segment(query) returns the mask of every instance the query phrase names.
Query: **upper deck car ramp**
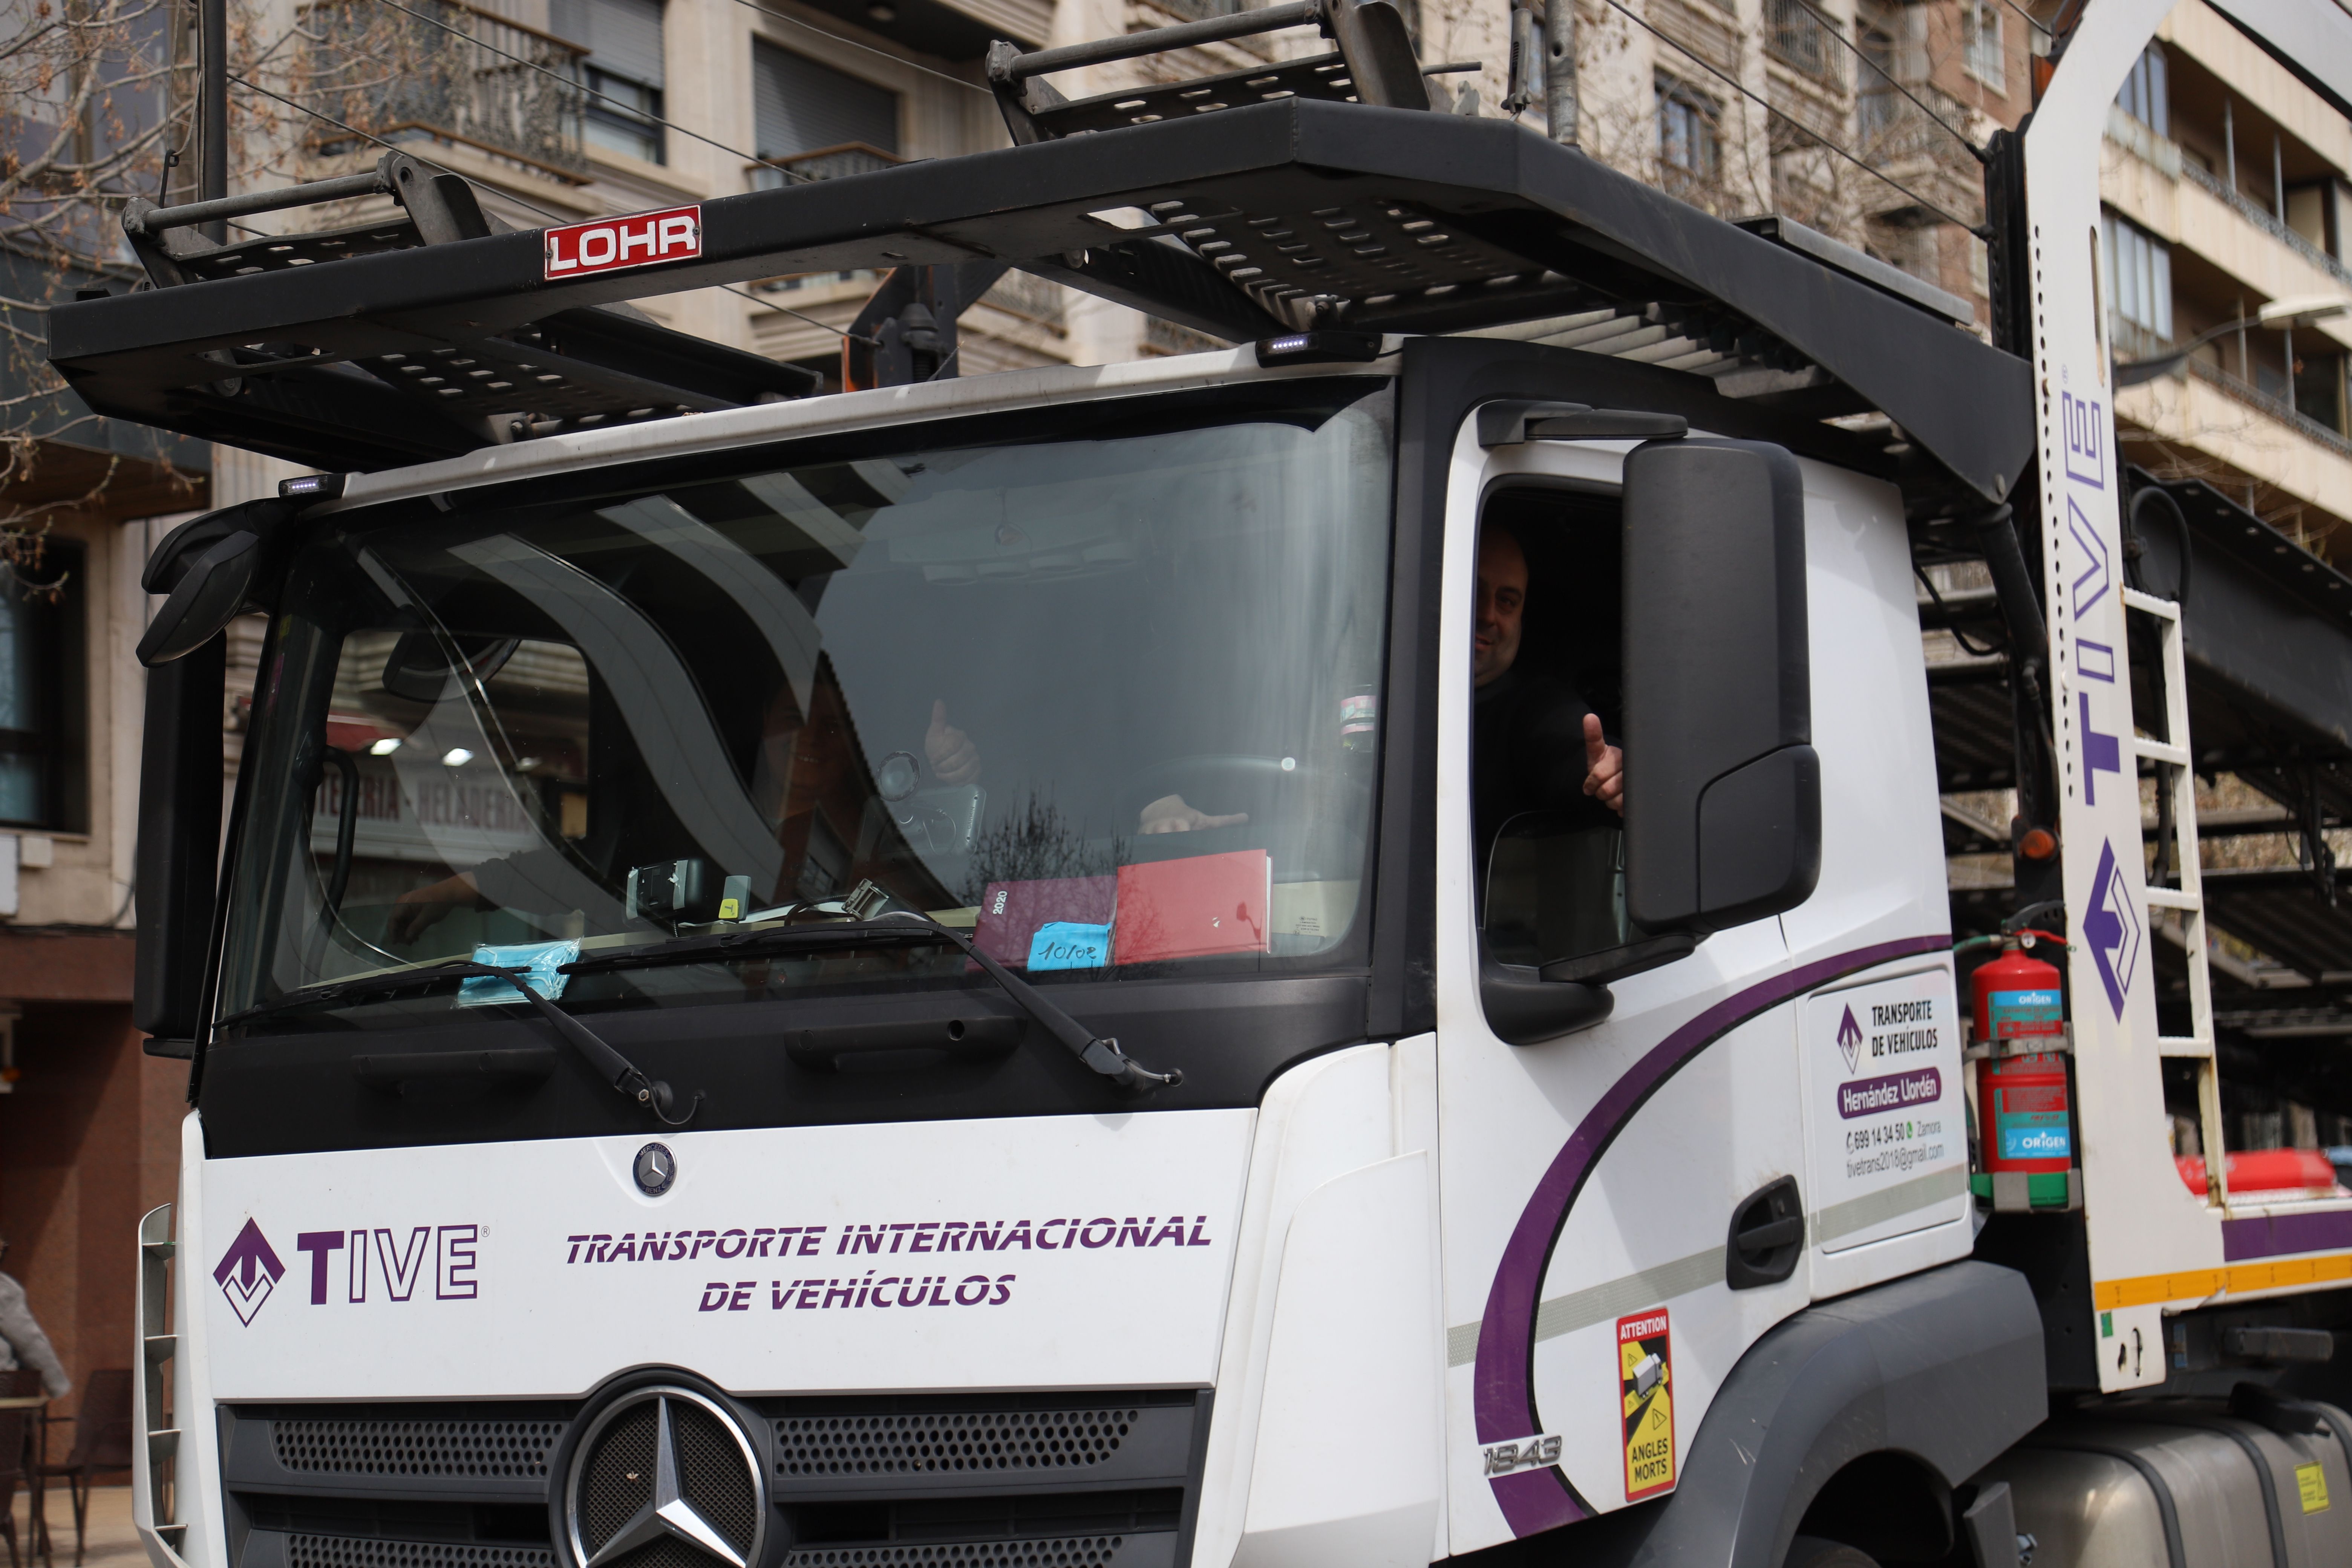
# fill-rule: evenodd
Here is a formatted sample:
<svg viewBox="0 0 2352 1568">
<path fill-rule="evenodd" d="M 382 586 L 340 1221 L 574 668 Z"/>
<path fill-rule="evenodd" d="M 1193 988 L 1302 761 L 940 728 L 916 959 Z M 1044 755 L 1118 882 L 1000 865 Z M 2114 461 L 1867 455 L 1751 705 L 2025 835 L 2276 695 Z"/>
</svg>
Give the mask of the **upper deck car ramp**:
<svg viewBox="0 0 2352 1568">
<path fill-rule="evenodd" d="M 58 308 L 51 316 L 51 361 L 95 410 L 333 469 L 383 468 L 614 419 L 653 417 L 801 391 L 800 373 L 603 310 L 626 299 L 799 272 L 975 263 L 1027 269 L 1234 342 L 1314 328 L 1421 334 L 1541 325 L 1512 333 L 1689 373 L 1695 392 L 1775 405 L 1815 419 L 1878 409 L 1974 496 L 2001 500 L 2027 468 L 2034 438 L 2027 366 L 1953 321 L 1936 295 L 1817 237 L 1748 232 L 1508 121 L 1435 112 L 1391 0 L 1306 1 L 1025 57 L 1001 44 L 988 64 L 1016 146 L 704 202 L 658 258 L 648 245 L 601 270 L 564 267 L 586 226 L 498 234 L 418 216 L 425 198 L 470 209 L 466 194 L 381 177 L 412 217 L 378 229 L 169 250 L 150 237 L 217 214 L 139 205 L 127 216 L 156 287 Z M 1331 53 L 1244 72 L 1068 102 L 1041 79 L 1054 70 L 1310 22 L 1337 42 Z M 247 213 L 306 200 L 300 189 L 226 203 Z"/>
</svg>

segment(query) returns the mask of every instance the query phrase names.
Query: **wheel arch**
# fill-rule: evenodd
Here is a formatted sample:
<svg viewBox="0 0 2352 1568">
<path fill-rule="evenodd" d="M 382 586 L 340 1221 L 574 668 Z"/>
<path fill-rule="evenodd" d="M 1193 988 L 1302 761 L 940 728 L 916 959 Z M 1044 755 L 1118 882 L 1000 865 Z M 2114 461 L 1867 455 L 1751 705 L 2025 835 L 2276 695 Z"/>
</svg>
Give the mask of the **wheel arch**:
<svg viewBox="0 0 2352 1568">
<path fill-rule="evenodd" d="M 1852 1487 L 1879 1468 L 1908 1468 L 1941 1507 L 1953 1489 L 2046 1417 L 2042 1322 L 2024 1277 L 1994 1265 L 1967 1259 L 1811 1307 L 1777 1326 L 1748 1350 L 1722 1385 L 1694 1436 L 1676 1491 L 1645 1523 L 1621 1536 L 1624 1551 L 1606 1555 L 1633 1568 L 1776 1568 L 1801 1525 L 1824 1534 L 1823 1521 L 1806 1519 L 1818 1499 L 1833 1505 L 1842 1475 Z"/>
</svg>

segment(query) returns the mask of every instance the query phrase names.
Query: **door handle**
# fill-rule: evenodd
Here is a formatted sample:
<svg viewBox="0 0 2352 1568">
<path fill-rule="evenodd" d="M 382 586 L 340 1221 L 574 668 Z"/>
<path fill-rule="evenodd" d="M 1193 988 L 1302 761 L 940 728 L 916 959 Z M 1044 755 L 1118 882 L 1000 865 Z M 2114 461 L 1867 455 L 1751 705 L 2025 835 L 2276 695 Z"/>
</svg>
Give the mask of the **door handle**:
<svg viewBox="0 0 2352 1568">
<path fill-rule="evenodd" d="M 1796 1217 L 1785 1217 L 1741 1229 L 1737 1237 L 1737 1245 L 1743 1255 L 1753 1256 L 1758 1253 L 1775 1250 L 1801 1240 L 1803 1235 L 1803 1221 Z"/>
<path fill-rule="evenodd" d="M 1726 1247 L 1726 1278 L 1728 1288 L 1735 1290 L 1758 1288 L 1789 1279 L 1804 1252 L 1805 1226 L 1801 1193 L 1794 1176 L 1781 1176 L 1757 1190 L 1735 1206 Z"/>
</svg>

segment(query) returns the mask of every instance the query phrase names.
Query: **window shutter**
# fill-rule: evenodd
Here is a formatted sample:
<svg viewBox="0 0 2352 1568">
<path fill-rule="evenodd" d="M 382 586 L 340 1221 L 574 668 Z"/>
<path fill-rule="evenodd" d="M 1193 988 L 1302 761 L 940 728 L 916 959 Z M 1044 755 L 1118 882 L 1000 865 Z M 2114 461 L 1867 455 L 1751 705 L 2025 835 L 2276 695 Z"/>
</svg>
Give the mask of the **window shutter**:
<svg viewBox="0 0 2352 1568">
<path fill-rule="evenodd" d="M 664 87 L 663 0 L 550 0 L 550 30 L 590 48 L 592 63 L 600 69 L 655 88 Z"/>
<path fill-rule="evenodd" d="M 860 142 L 891 153 L 898 150 L 898 94 L 761 41 L 754 41 L 753 71 L 756 152 L 761 157 L 787 156 Z"/>
</svg>

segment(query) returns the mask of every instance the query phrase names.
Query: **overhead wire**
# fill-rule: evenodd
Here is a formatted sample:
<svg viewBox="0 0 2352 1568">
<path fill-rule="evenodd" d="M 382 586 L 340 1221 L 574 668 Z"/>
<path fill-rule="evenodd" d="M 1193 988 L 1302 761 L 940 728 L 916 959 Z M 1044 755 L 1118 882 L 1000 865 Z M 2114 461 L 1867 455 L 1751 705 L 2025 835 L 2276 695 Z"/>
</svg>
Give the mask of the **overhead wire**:
<svg viewBox="0 0 2352 1568">
<path fill-rule="evenodd" d="M 1926 210 L 1979 237 L 1990 238 L 1990 230 L 1982 225 L 1972 224 L 1929 201 L 1833 142 L 1829 141 L 1783 111 L 1697 54 L 1629 9 L 1621 0 L 1604 0 L 1612 7 L 1685 56 L 1746 98 L 1794 126 L 1824 148 L 1898 192 Z"/>
<path fill-rule="evenodd" d="M 327 114 L 237 76 L 228 75 L 227 80 L 388 150 L 402 152 L 430 167 L 463 179 L 463 174 Z M 730 284 L 715 287 L 762 308 L 774 310 L 844 338 L 867 342 L 874 341 L 767 300 L 762 300 Z M 572 221 L 503 189 L 500 193 L 518 205 L 559 225 Z"/>
<path fill-rule="evenodd" d="M 2042 33 L 2044 37 L 2054 41 L 2056 35 L 2052 27 L 2036 17 L 2016 0 L 2004 0 L 2004 4 L 2015 12 L 2033 28 Z"/>
<path fill-rule="evenodd" d="M 1939 116 L 1905 85 L 1846 36 L 1835 20 L 1822 12 L 1808 0 L 1795 0 L 1797 4 L 1809 14 L 1832 37 L 1860 61 L 1878 74 L 1937 125 L 1956 139 L 1981 162 L 1988 155 L 1983 148 Z"/>
</svg>

